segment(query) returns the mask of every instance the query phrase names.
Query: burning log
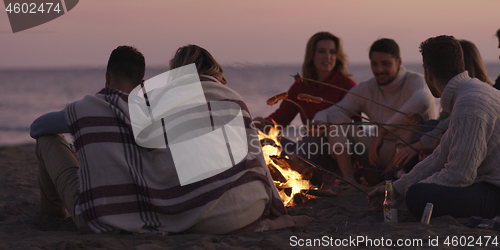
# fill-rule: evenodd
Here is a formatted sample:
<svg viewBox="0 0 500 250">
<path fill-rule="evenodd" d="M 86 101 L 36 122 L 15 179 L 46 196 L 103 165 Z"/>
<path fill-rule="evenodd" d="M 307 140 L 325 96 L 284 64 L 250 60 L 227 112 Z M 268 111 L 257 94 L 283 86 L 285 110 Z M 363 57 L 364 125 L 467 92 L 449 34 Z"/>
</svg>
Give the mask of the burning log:
<svg viewBox="0 0 500 250">
<path fill-rule="evenodd" d="M 283 175 L 274 165 L 270 164 L 269 163 L 268 167 L 270 171 L 271 176 L 274 181 L 277 181 L 282 183 L 286 183 L 287 181 L 285 177 Z"/>
<path fill-rule="evenodd" d="M 300 204 L 308 200 L 308 199 L 305 195 L 301 193 L 296 193 L 298 194 L 295 194 L 293 198 L 293 202 L 296 204 Z"/>
<path fill-rule="evenodd" d="M 268 135 L 267 135 L 258 130 L 259 139 L 262 147 L 264 157 L 276 187 L 285 206 L 292 206 L 294 203 L 294 198 L 296 194 L 300 193 L 304 190 L 309 190 L 312 186 L 309 180 L 313 178 L 314 174 L 303 166 L 287 159 L 281 158 L 279 156 L 281 152 L 281 147 L 278 139 L 279 131 L 276 127 L 271 128 Z"/>
</svg>

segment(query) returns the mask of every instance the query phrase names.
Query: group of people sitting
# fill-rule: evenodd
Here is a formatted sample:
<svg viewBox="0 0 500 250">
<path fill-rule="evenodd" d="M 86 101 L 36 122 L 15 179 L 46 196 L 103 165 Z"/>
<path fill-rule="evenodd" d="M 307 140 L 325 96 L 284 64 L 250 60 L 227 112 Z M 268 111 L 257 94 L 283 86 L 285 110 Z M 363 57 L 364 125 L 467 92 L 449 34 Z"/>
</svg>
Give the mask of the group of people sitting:
<svg viewBox="0 0 500 250">
<path fill-rule="evenodd" d="M 458 217 L 477 216 L 491 218 L 500 215 L 500 149 L 496 146 L 500 137 L 497 120 L 500 116 L 500 92 L 492 87 L 493 83 L 488 77 L 479 52 L 473 43 L 448 36 L 431 37 L 420 45 L 423 60 L 424 76 L 407 70 L 403 67 L 398 45 L 394 40 L 383 38 L 376 41 L 370 46 L 369 57 L 374 77 L 364 82 L 349 85 L 348 73 L 342 70 L 346 62 L 339 39 L 326 32 L 321 32 L 314 35 L 309 41 L 303 66 L 303 78 L 299 78 L 288 91 L 288 98 L 303 107 L 302 121 L 313 120 L 313 124 L 327 125 L 333 130 L 342 132 L 316 134 L 312 137 L 305 137 L 297 148 L 324 148 L 328 145 L 327 150 L 308 152 L 299 151 L 292 152 L 333 171 L 337 168 L 345 180 L 351 183 L 361 183 L 372 186 L 388 178 L 396 179 L 394 185 L 396 195 L 405 194 L 405 205 L 415 217 L 420 218 L 428 201 L 434 204 L 433 216 L 450 215 Z M 261 126 L 271 126 L 272 122 L 286 126 L 298 112 L 298 108 L 291 102 L 283 102 L 274 113 L 265 118 L 257 117 L 256 122 Z M 329 101 L 330 107 L 317 109 L 297 94 L 309 94 Z M 377 126 L 374 134 L 360 133 L 367 126 L 354 120 L 361 113 L 365 114 L 366 120 Z M 384 194 L 385 185 L 380 185 L 369 193 L 369 201 Z M 437 121 L 433 120 L 435 109 L 433 96 L 441 99 L 441 113 Z M 345 90 L 319 84 L 317 80 L 341 87 Z M 307 68 L 315 66 L 316 74 L 307 73 Z M 399 169 L 402 176 L 388 174 Z M 311 43 L 316 44 L 312 51 L 309 47 Z M 500 43 L 500 30 L 496 33 Z M 316 53 L 314 57 L 307 57 L 311 53 Z M 303 145 L 314 143 L 315 147 Z M 356 150 L 357 146 L 367 150 Z M 335 159 L 334 164 L 328 163 Z"/>
<path fill-rule="evenodd" d="M 258 117 L 253 120 L 242 98 L 228 87 L 222 68 L 207 50 L 195 45 L 180 47 L 168 64 L 171 70 L 195 63 L 206 101 L 228 101 L 238 105 L 244 119 L 243 128 L 247 137 L 246 156 L 227 170 L 191 184 L 181 185 L 169 145 L 164 148 L 145 148 L 137 144 L 128 107 L 129 96 L 136 89 L 144 88 L 145 59 L 135 47 L 120 46 L 111 53 L 108 63 L 104 88 L 96 94 L 67 105 L 64 110 L 46 114 L 36 119 L 31 126 L 31 136 L 37 140 L 36 151 L 38 159 L 41 196 L 41 212 L 60 217 L 71 216 L 81 231 L 104 232 L 118 230 L 133 232 L 194 232 L 222 234 L 264 228 L 272 229 L 307 223 L 310 218 L 288 216 L 271 178 L 259 145 L 252 143 L 257 137 L 255 130 L 275 123 L 286 127 L 300 111 L 303 123 L 313 122 L 335 126 L 346 133 L 326 133 L 305 138 L 300 142 L 329 148 L 322 154 L 296 153 L 326 168 L 339 171 L 346 181 L 370 183 L 374 180 L 381 181 L 384 174 L 420 156 L 420 161 L 414 166 L 404 168 L 407 172 L 394 182 L 395 195 L 405 194 L 405 202 L 410 212 L 419 219 L 428 201 L 434 204 L 433 216 L 448 215 L 459 217 L 478 216 L 490 218 L 500 215 L 500 142 L 500 92 L 493 88 L 476 47 L 470 42 L 449 36 L 440 36 L 427 39 L 419 46 L 423 59 L 424 76 L 407 70 L 403 67 L 398 44 L 394 40 L 385 38 L 376 41 L 370 46 L 369 57 L 374 77 L 358 84 L 349 78 L 346 56 L 339 38 L 327 32 L 319 32 L 311 37 L 307 44 L 301 79 L 297 77 L 286 97 L 297 104 L 282 102 L 278 110 L 265 118 Z M 434 97 L 441 98 L 442 115 L 436 127 L 424 122 L 435 117 Z M 365 128 L 358 117 L 362 114 L 376 127 L 374 134 L 359 132 Z M 322 103 L 312 103 L 298 97 L 302 93 L 327 100 Z M 385 186 L 378 186 L 369 195 L 370 199 L 383 195 Z M 71 133 L 75 146 L 73 150 L 61 133 Z M 435 128 L 416 140 L 419 128 Z M 366 151 L 353 150 L 354 145 L 361 145 Z"/>
</svg>

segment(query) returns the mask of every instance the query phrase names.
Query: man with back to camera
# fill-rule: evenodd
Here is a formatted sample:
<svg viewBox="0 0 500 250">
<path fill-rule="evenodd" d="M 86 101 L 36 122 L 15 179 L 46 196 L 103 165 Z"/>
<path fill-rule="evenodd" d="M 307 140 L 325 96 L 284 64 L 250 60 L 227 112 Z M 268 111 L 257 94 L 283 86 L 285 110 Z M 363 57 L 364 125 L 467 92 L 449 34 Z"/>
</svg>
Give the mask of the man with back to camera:
<svg viewBox="0 0 500 250">
<path fill-rule="evenodd" d="M 394 183 L 395 195 L 405 194 L 405 204 L 409 211 L 417 218 L 421 217 L 427 203 L 433 203 L 434 207 L 432 216 L 450 215 L 454 217 L 462 217 L 479 216 L 485 218 L 490 218 L 500 215 L 500 150 L 498 146 L 500 142 L 500 92 L 496 91 L 476 78 L 471 79 L 465 69 L 462 50 L 460 44 L 453 36 L 441 36 L 430 38 L 420 45 L 426 82 L 434 96 L 441 98 L 441 107 L 446 111 L 451 113 L 449 127 L 443 136 L 439 145 L 432 154 L 416 165 L 409 173 L 404 175 Z M 378 187 L 369 194 L 368 198 L 373 202 L 377 196 L 383 196 L 385 187 Z"/>
<path fill-rule="evenodd" d="M 393 39 L 381 38 L 372 44 L 369 51 L 369 56 L 374 77 L 365 82 L 359 84 L 351 89 L 352 92 L 383 104 L 407 114 L 413 112 L 422 114 L 426 119 L 434 117 L 434 99 L 420 74 L 408 71 L 402 65 L 399 47 Z M 415 134 L 407 130 L 392 127 L 378 128 L 378 136 L 373 137 L 359 131 L 359 127 L 343 125 L 344 129 L 336 127 L 338 131 L 350 131 L 346 136 L 342 133 L 329 133 L 329 142 L 332 147 L 333 155 L 337 160 L 343 177 L 349 181 L 354 182 L 355 178 L 353 163 L 351 156 L 366 168 L 373 166 L 388 166 L 395 151 L 395 145 L 399 139 L 386 130 L 387 128 L 404 140 L 411 143 Z M 407 123 L 407 116 L 348 93 L 338 105 L 352 112 L 349 112 L 335 106 L 319 112 L 314 118 L 315 121 L 320 121 L 338 123 L 350 123 L 354 113 L 365 113 L 371 121 L 380 123 L 393 124 Z M 376 178 L 367 178 L 368 183 L 373 185 L 379 182 L 380 173 L 376 173 Z"/>
<path fill-rule="evenodd" d="M 248 152 L 245 158 L 228 170 L 203 180 L 181 187 L 169 147 L 153 149 L 138 146 L 133 134 L 128 105 L 129 93 L 144 81 L 145 63 L 143 55 L 133 47 L 120 46 L 111 53 L 108 63 L 105 88 L 95 95 L 87 95 L 83 99 L 67 105 L 63 111 L 46 114 L 35 120 L 31 127 L 31 136 L 37 140 L 36 151 L 38 159 L 41 196 L 41 212 L 59 217 L 71 216 L 81 232 L 104 232 L 118 230 L 141 233 L 150 232 L 190 232 L 222 234 L 254 226 L 265 215 L 284 215 L 286 211 L 273 184 L 261 152 L 257 153 L 248 140 Z M 201 81 L 208 101 L 228 99 L 243 103 L 238 94 L 218 82 Z M 65 139 L 57 134 L 71 132 L 79 158 L 78 161 Z M 276 226 L 290 226 L 290 217 L 281 216 L 286 220 L 276 220 Z M 248 122 L 245 126 L 247 135 L 257 137 Z"/>
</svg>

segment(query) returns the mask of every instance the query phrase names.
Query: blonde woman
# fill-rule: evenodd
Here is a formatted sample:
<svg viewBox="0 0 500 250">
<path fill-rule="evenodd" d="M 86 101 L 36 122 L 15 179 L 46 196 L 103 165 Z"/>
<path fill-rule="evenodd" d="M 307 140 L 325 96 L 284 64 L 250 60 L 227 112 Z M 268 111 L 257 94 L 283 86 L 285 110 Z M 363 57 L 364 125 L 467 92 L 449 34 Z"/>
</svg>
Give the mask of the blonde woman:
<svg viewBox="0 0 500 250">
<path fill-rule="evenodd" d="M 259 227 L 270 230 L 297 225 L 304 225 L 310 222 L 310 218 L 306 216 L 288 216 L 282 201 L 276 189 L 263 157 L 258 138 L 255 131 L 251 125 L 252 120 L 249 112 L 240 95 L 226 86 L 227 82 L 224 77 L 222 68 L 208 51 L 196 45 L 188 45 L 178 49 L 174 56 L 170 61 L 170 70 L 194 63 L 199 75 L 205 98 L 208 102 L 226 102 L 227 113 L 221 113 L 222 109 L 211 113 L 212 130 L 221 130 L 222 126 L 217 118 L 231 116 L 237 107 L 242 114 L 247 138 L 247 154 L 240 162 L 235 162 L 231 168 L 223 172 L 209 178 L 193 184 L 196 188 L 187 186 L 177 198 L 181 200 L 189 198 L 196 201 L 189 204 L 184 204 L 184 210 L 194 211 L 189 217 L 181 214 L 176 218 L 176 223 L 184 222 L 186 232 L 201 233 L 209 233 L 222 234 L 243 231 L 254 230 Z M 231 154 L 240 149 L 231 143 Z M 214 106 L 209 106 L 212 112 Z M 201 157 L 196 154 L 191 157 Z M 206 152 L 211 152 L 209 147 Z"/>
<path fill-rule="evenodd" d="M 170 61 L 169 66 L 170 69 L 174 69 L 183 66 L 193 63 L 195 63 L 199 76 L 210 76 L 214 78 L 222 84 L 226 85 L 227 82 L 223 75 L 223 69 L 219 64 L 208 51 L 201 47 L 196 45 L 189 45 L 178 48 L 174 56 Z"/>
<path fill-rule="evenodd" d="M 306 46 L 306 51 L 302 68 L 302 76 L 305 78 L 316 80 L 347 89 L 353 88 L 356 84 L 350 77 L 347 67 L 347 57 L 344 53 L 341 40 L 329 32 L 318 32 L 311 37 Z M 312 119 L 316 113 L 331 106 L 331 104 L 323 103 L 319 104 L 298 100 L 297 95 L 303 93 L 321 97 L 326 100 L 336 103 L 343 99 L 346 93 L 337 89 L 308 81 L 296 80 L 292 85 L 288 91 L 288 99 L 297 103 L 304 109 L 306 117 L 301 113 L 301 121 L 305 124 L 308 119 Z M 299 112 L 299 108 L 288 102 L 282 102 L 279 108 L 273 113 L 264 119 L 268 121 L 273 120 L 283 127 L 289 125 Z M 261 122 L 265 122 L 260 119 Z"/>
</svg>

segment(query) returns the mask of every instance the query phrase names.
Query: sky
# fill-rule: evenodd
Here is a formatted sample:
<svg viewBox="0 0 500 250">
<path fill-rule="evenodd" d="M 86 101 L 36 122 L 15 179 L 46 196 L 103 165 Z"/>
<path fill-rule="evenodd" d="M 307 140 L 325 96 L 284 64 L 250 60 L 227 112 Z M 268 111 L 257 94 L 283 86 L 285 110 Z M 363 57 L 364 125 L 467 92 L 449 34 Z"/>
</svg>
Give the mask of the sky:
<svg viewBox="0 0 500 250">
<path fill-rule="evenodd" d="M 307 41 L 317 31 L 328 31 L 342 39 L 344 48 L 351 64 L 368 64 L 368 50 L 372 42 L 379 38 L 385 37 L 394 39 L 400 46 L 403 63 L 422 63 L 418 49 L 419 43 L 430 37 L 445 34 L 472 41 L 478 48 L 485 62 L 500 63 L 498 43 L 495 33 L 500 27 L 500 0 L 422 0 L 418 1 L 396 0 L 143 0 L 82 0 L 68 13 L 45 24 L 17 33 L 12 33 L 7 13 L 0 10 L 0 69 L 21 68 L 94 67 L 105 66 L 112 50 L 120 45 L 134 45 L 145 55 L 147 66 L 166 67 L 178 47 L 189 44 L 196 44 L 205 48 L 223 65 L 268 64 L 298 65 L 302 63 Z"/>
</svg>

